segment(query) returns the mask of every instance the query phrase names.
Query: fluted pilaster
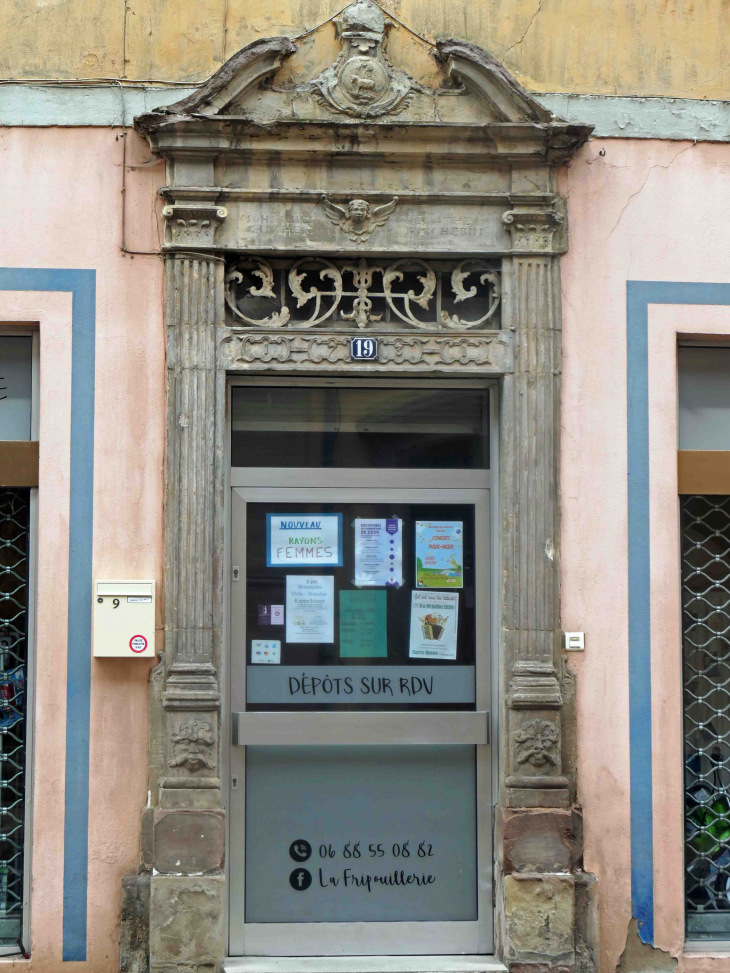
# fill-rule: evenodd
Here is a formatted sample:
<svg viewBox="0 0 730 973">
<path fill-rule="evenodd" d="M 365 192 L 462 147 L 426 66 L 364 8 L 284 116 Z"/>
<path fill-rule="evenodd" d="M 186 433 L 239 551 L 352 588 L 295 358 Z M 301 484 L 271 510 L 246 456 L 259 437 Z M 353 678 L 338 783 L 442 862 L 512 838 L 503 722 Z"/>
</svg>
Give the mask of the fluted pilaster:
<svg viewBox="0 0 730 973">
<path fill-rule="evenodd" d="M 214 790 L 209 802 L 218 803 L 218 743 L 220 695 L 218 677 L 221 631 L 220 580 L 222 543 L 221 505 L 217 501 L 217 425 L 221 420 L 222 409 L 216 371 L 216 326 L 223 316 L 223 263 L 219 258 L 176 253 L 167 257 L 167 330 L 168 382 L 165 600 L 165 641 L 168 664 L 163 704 L 167 712 L 167 771 L 162 783 L 162 804 L 174 805 L 174 789 Z M 208 801 L 199 793 L 197 806 Z"/>
<path fill-rule="evenodd" d="M 554 661 L 559 637 L 559 507 L 558 486 L 561 337 L 559 281 L 556 256 L 514 256 L 509 264 L 512 310 L 510 318 L 515 335 L 515 373 L 505 377 L 503 399 L 503 436 L 501 490 L 503 513 L 503 577 L 502 610 L 503 643 L 508 660 L 507 711 L 507 803 L 511 806 L 554 806 L 567 802 L 566 778 L 562 775 L 560 708 L 562 699 Z"/>
</svg>

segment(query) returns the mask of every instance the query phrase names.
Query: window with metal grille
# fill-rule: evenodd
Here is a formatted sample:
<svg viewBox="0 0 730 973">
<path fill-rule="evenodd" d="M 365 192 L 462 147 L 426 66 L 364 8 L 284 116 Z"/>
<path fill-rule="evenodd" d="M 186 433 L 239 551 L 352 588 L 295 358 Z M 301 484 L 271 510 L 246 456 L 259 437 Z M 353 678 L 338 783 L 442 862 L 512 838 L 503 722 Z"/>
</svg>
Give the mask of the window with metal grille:
<svg viewBox="0 0 730 973">
<path fill-rule="evenodd" d="M 29 489 L 0 488 L 0 946 L 14 945 L 20 941 L 23 926 L 26 746 L 27 732 L 26 709 L 26 682 L 28 650 Z"/>
<path fill-rule="evenodd" d="M 730 496 L 682 496 L 681 501 L 682 557 L 682 607 L 684 696 L 685 860 L 685 887 L 687 938 L 730 940 Z"/>
</svg>

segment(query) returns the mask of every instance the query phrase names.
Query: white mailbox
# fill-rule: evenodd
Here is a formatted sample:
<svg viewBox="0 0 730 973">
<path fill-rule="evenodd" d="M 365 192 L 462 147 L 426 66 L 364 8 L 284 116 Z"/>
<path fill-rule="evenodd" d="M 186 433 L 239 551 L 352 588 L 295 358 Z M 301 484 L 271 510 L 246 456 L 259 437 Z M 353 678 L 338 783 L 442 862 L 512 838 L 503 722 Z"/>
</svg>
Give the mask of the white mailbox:
<svg viewBox="0 0 730 973">
<path fill-rule="evenodd" d="M 94 581 L 94 622 L 93 653 L 94 657 L 141 658 L 155 656 L 154 638 L 155 630 L 155 581 L 100 581 Z"/>
</svg>

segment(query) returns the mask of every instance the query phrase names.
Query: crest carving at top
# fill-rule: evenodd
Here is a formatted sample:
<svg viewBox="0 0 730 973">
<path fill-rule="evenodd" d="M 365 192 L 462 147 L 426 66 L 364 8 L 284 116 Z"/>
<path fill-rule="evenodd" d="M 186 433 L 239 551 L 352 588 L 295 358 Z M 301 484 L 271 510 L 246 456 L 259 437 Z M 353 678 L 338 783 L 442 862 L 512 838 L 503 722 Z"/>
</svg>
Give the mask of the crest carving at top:
<svg viewBox="0 0 730 973">
<path fill-rule="evenodd" d="M 355 0 L 333 21 L 344 49 L 333 64 L 308 85 L 322 106 L 335 113 L 368 118 L 401 111 L 407 107 L 411 96 L 420 86 L 407 74 L 390 63 L 383 50 L 386 31 L 392 25 L 378 5 L 371 0 Z"/>
</svg>

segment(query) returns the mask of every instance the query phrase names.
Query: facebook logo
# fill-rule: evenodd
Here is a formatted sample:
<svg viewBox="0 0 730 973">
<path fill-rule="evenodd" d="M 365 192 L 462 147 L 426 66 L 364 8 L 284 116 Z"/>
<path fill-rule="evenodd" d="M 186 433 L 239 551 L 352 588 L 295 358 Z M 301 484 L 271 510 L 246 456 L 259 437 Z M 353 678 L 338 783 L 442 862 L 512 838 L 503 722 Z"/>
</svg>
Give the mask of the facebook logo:
<svg viewBox="0 0 730 973">
<path fill-rule="evenodd" d="M 292 888 L 296 891 L 302 891 L 307 889 L 311 886 L 312 878 L 310 872 L 303 868 L 297 868 L 290 874 L 289 881 Z"/>
</svg>

